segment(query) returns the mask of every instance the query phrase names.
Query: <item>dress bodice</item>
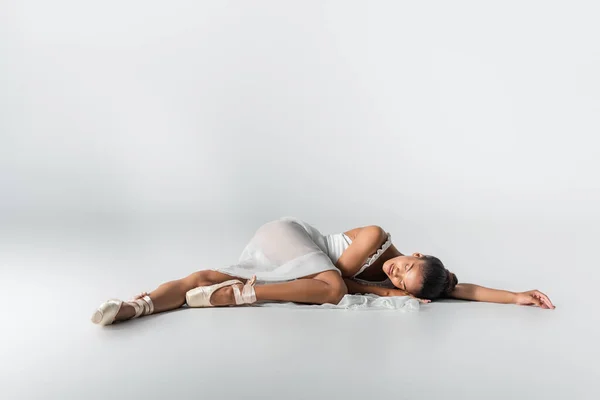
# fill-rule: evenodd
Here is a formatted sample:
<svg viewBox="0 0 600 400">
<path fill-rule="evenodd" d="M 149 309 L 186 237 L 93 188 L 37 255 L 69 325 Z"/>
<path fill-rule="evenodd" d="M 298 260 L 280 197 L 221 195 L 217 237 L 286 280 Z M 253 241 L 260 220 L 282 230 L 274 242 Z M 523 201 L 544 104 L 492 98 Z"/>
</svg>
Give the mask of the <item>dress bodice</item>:
<svg viewBox="0 0 600 400">
<path fill-rule="evenodd" d="M 326 252 L 334 264 L 336 263 L 342 254 L 350 245 L 353 241 L 344 233 L 336 233 L 334 234 L 324 235 L 324 240 L 325 238 L 327 252 Z M 394 287 L 390 279 L 388 277 L 386 280 L 377 282 L 369 281 L 357 278 L 357 277 L 375 262 L 391 245 L 391 234 L 387 231 L 387 239 L 374 254 L 369 257 L 361 267 L 357 273 L 352 276 L 352 279 L 358 282 L 366 285 L 375 286 Z"/>
</svg>

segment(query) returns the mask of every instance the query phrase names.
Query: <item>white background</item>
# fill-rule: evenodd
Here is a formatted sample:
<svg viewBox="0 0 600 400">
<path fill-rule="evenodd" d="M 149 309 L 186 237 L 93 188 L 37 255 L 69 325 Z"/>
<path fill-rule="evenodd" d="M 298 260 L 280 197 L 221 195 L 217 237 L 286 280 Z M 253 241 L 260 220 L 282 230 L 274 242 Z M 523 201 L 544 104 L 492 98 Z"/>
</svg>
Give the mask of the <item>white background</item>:
<svg viewBox="0 0 600 400">
<path fill-rule="evenodd" d="M 71 328 L 55 327 L 69 353 L 69 334 L 78 328 L 82 349 L 96 330 L 87 316 L 108 295 L 124 298 L 204 268 L 235 261 L 245 241 L 260 224 L 287 214 L 303 218 L 326 234 L 375 223 L 392 233 L 396 246 L 406 254 L 418 251 L 438 256 L 463 281 L 516 290 L 542 289 L 557 304 L 557 310 L 490 308 L 543 317 L 554 333 L 532 327 L 533 336 L 510 340 L 544 340 L 549 348 L 562 348 L 560 365 L 548 367 L 547 376 L 524 384 L 532 393 L 559 394 L 551 383 L 562 379 L 584 399 L 593 371 L 584 366 L 595 345 L 585 339 L 599 332 L 590 313 L 599 275 L 596 254 L 599 236 L 600 166 L 597 135 L 600 131 L 600 8 L 594 1 L 414 2 L 382 1 L 103 1 L 21 1 L 0 3 L 0 267 L 15 330 L 6 330 L 5 346 L 14 354 L 12 364 L 3 364 L 4 375 L 24 378 L 49 344 L 31 332 L 37 318 L 70 320 Z M 468 306 L 442 302 L 430 305 L 457 310 L 468 319 Z M 428 388 L 447 395 L 451 382 Z M 536 364 L 537 350 L 517 364 Z M 21 359 L 25 336 L 33 355 Z M 55 386 L 57 396 L 66 394 L 67 386 Z M 496 365 L 513 365 L 511 354 Z M 424 350 L 413 355 L 419 359 L 433 356 Z M 24 388 L 12 380 L 15 397 Z M 507 388 L 497 396 L 516 396 Z M 406 351 L 406 341 L 393 351 Z"/>
</svg>

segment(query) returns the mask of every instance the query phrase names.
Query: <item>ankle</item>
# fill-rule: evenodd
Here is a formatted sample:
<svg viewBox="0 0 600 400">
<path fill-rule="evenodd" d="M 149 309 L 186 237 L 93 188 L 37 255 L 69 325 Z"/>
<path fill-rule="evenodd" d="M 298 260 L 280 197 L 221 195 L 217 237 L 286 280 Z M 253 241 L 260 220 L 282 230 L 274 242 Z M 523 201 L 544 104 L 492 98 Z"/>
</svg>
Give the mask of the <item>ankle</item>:
<svg viewBox="0 0 600 400">
<path fill-rule="evenodd" d="M 228 286 L 220 289 L 213 293 L 210 299 L 210 301 L 213 305 L 218 306 L 235 305 L 235 300 L 232 286 Z"/>
<path fill-rule="evenodd" d="M 115 318 L 116 321 L 121 321 L 125 320 L 130 319 L 135 315 L 135 309 L 132 305 L 128 304 L 124 301 L 121 307 Z"/>
</svg>

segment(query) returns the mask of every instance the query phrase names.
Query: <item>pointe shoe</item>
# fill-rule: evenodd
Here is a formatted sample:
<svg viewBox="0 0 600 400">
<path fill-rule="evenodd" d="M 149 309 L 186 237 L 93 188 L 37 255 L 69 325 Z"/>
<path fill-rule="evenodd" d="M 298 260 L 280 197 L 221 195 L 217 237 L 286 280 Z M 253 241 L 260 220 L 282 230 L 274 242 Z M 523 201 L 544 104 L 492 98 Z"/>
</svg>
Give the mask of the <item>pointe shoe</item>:
<svg viewBox="0 0 600 400">
<path fill-rule="evenodd" d="M 122 306 L 124 302 L 118 299 L 111 299 L 99 305 L 101 306 L 96 310 L 92 316 L 91 321 L 102 326 L 112 324 L 115 322 L 115 318 Z M 141 297 L 125 302 L 125 303 L 134 307 L 135 311 L 135 315 L 128 319 L 138 318 L 139 316 L 152 314 L 154 311 L 154 306 L 152 301 L 148 295 L 144 295 Z"/>
<path fill-rule="evenodd" d="M 214 307 L 214 305 L 210 303 L 210 297 L 218 289 L 228 286 L 232 286 L 236 305 L 256 303 L 256 296 L 254 288 L 256 278 L 254 275 L 243 287 L 241 293 L 239 288 L 234 285 L 242 285 L 242 282 L 238 280 L 230 280 L 209 286 L 200 286 L 190 290 L 186 294 L 186 302 L 189 307 Z"/>
</svg>

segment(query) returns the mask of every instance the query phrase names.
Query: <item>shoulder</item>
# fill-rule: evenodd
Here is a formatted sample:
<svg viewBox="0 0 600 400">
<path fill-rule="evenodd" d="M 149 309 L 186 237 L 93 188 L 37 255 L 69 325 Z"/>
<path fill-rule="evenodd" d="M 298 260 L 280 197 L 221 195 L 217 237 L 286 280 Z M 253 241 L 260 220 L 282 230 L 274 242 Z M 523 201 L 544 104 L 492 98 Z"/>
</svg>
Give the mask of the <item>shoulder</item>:
<svg viewBox="0 0 600 400">
<path fill-rule="evenodd" d="M 370 259 L 387 240 L 387 234 L 379 225 L 367 225 L 346 232 L 352 241 L 348 247 L 343 252 L 335 264 L 342 272 L 343 277 L 354 276 L 362 272 L 362 268 Z"/>
<path fill-rule="evenodd" d="M 354 228 L 344 232 L 350 239 L 354 241 L 359 235 L 363 238 L 365 238 L 375 243 L 381 244 L 387 240 L 387 232 L 381 226 L 377 225 L 369 225 L 365 226 Z"/>
</svg>

